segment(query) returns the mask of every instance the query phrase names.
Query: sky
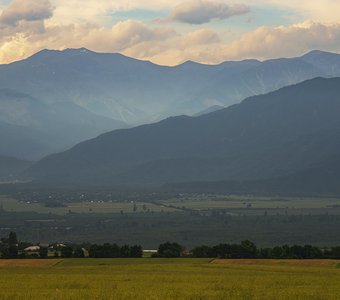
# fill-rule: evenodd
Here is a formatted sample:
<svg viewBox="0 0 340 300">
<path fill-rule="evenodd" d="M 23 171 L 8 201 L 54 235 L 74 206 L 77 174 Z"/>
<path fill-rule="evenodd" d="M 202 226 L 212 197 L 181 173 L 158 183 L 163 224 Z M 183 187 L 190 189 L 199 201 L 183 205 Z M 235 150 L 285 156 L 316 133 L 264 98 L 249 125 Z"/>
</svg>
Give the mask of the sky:
<svg viewBox="0 0 340 300">
<path fill-rule="evenodd" d="M 215 64 L 228 60 L 239 60 L 253 58 L 262 60 L 274 58 L 299 56 L 312 50 L 322 50 L 340 53 L 340 0 L 334 0 L 187 0 L 110 0 L 0 0 L 0 64 L 8 63 L 25 58 L 43 49 L 87 48 L 99 52 L 118 52 L 125 55 L 163 65 L 176 65 L 188 60 L 209 64 Z"/>
</svg>

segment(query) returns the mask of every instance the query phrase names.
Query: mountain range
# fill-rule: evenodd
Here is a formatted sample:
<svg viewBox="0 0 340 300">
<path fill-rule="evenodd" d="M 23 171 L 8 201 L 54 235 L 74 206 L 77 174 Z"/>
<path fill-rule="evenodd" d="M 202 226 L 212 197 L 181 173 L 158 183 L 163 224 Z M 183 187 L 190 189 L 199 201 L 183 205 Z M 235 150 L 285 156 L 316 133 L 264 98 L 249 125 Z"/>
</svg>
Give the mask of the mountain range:
<svg viewBox="0 0 340 300">
<path fill-rule="evenodd" d="M 6 65 L 0 65 L 0 88 L 8 88 L 18 92 L 24 93 L 50 104 L 62 102 L 73 103 L 97 115 L 121 121 L 130 125 L 135 125 L 157 121 L 167 117 L 185 114 L 192 115 L 216 105 L 221 106 L 228 106 L 239 102 L 247 97 L 270 92 L 282 87 L 297 83 L 320 76 L 325 77 L 331 77 L 340 76 L 340 55 L 321 51 L 313 51 L 301 57 L 269 60 L 262 62 L 255 60 L 250 60 L 225 62 L 217 65 L 206 65 L 189 61 L 177 66 L 172 67 L 160 66 L 147 61 L 138 60 L 114 53 L 96 53 L 84 48 L 79 49 L 67 49 L 62 51 L 50 50 L 44 50 L 24 60 Z"/>
<path fill-rule="evenodd" d="M 314 170 L 325 169 L 338 157 L 340 146 L 340 78 L 316 78 L 263 95 L 254 96 L 230 107 L 196 117 L 182 116 L 172 117 L 157 123 L 144 125 L 129 129 L 116 130 L 79 144 L 67 151 L 46 157 L 28 169 L 24 176 L 39 182 L 52 182 L 60 184 L 84 184 L 119 186 L 159 186 L 175 182 L 210 182 L 228 180 L 247 182 L 274 181 L 278 178 L 285 178 L 286 182 L 295 178 L 300 181 L 309 176 L 314 179 L 323 176 Z"/>
<path fill-rule="evenodd" d="M 0 132 L 2 141 L 0 145 L 0 155 L 11 156 L 27 160 L 37 160 L 48 154 L 59 152 L 69 148 L 80 142 L 111 130 L 155 122 L 170 116 L 185 115 L 199 115 L 237 103 L 249 96 L 270 92 L 279 88 L 319 76 L 328 77 L 340 76 L 340 55 L 319 51 L 313 51 L 301 57 L 269 60 L 262 62 L 255 60 L 247 60 L 235 62 L 226 62 L 216 65 L 205 65 L 189 61 L 174 67 L 159 66 L 150 62 L 133 59 L 120 54 L 98 53 L 82 48 L 59 51 L 53 50 L 43 50 L 24 60 L 0 66 Z"/>
</svg>

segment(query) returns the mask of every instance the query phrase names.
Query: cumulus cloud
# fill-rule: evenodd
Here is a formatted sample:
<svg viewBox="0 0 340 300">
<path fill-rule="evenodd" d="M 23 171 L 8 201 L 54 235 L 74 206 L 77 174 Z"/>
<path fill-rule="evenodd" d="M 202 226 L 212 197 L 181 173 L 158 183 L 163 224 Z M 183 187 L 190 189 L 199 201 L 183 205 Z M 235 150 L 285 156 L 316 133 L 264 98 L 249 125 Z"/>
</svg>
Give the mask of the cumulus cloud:
<svg viewBox="0 0 340 300">
<path fill-rule="evenodd" d="M 53 13 L 53 7 L 51 3 L 47 0 L 13 0 L 2 12 L 0 16 L 0 24 L 10 26 L 15 26 L 21 21 L 36 21 L 43 20 L 47 19 L 51 17 Z"/>
<path fill-rule="evenodd" d="M 181 38 L 182 40 L 182 45 L 187 47 L 191 47 L 195 45 L 210 45 L 214 43 L 217 43 L 221 41 L 219 36 L 215 31 L 208 29 L 202 28 L 188 33 Z"/>
<path fill-rule="evenodd" d="M 4 35 L 4 30 L 0 30 L 0 62 L 4 63 L 26 57 L 44 48 L 57 49 L 86 47 L 95 51 L 104 52 L 119 52 L 136 58 L 150 60 L 156 63 L 167 65 L 175 65 L 187 60 L 192 60 L 204 63 L 219 63 L 226 60 L 234 60 L 250 58 L 266 59 L 276 57 L 285 57 L 301 55 L 311 50 L 316 49 L 340 52 L 340 23 L 326 24 L 308 21 L 290 26 L 270 27 L 261 27 L 247 33 L 240 38 L 230 42 L 224 42 L 221 35 L 212 30 L 204 28 L 183 34 L 166 27 L 154 28 L 147 25 L 142 22 L 133 20 L 129 20 L 118 23 L 109 29 L 93 24 L 58 26 L 47 26 L 43 31 L 36 30 L 40 26 L 31 24 L 33 28 L 25 27 L 25 30 L 12 35 Z"/>
<path fill-rule="evenodd" d="M 210 56 L 210 58 L 216 60 L 247 58 L 267 59 L 273 57 L 281 57 L 301 55 L 311 50 L 317 49 L 340 52 L 340 23 L 328 24 L 319 23 L 319 22 L 306 21 L 301 23 L 295 24 L 289 26 L 269 27 L 264 26 L 245 34 L 239 39 L 229 44 L 220 45 L 209 52 L 204 52 L 203 56 Z"/>
<path fill-rule="evenodd" d="M 229 5 L 222 2 L 218 2 L 206 0 L 195 0 L 193 1 L 187 2 L 180 4 L 173 9 L 168 19 L 171 21 L 175 21 L 192 24 L 200 24 L 207 23 L 214 19 L 225 19 L 229 18 L 233 16 L 246 14 L 250 11 L 249 7 L 243 4 L 235 4 Z"/>
<path fill-rule="evenodd" d="M 161 64 L 177 64 L 187 60 L 192 60 L 204 63 L 213 64 L 222 62 L 228 60 L 238 60 L 248 58 L 256 58 L 262 60 L 280 57 L 290 57 L 299 56 L 316 49 L 340 53 L 340 23 L 326 24 L 315 22 L 308 21 L 288 26 L 271 27 L 265 26 L 256 29 L 245 34 L 240 38 L 229 43 L 218 40 L 218 36 L 213 37 L 213 31 L 209 33 L 204 30 L 197 30 L 168 41 L 160 43 L 152 43 L 147 45 L 141 44 L 136 47 L 130 48 L 128 54 L 138 58 L 148 59 Z M 211 34 L 213 39 L 205 38 Z M 143 52 L 143 47 L 149 50 Z"/>
<path fill-rule="evenodd" d="M 123 52 L 140 44 L 165 42 L 170 38 L 176 36 L 176 32 L 169 28 L 150 28 L 142 22 L 134 20 L 128 20 L 119 22 L 109 29 L 93 24 L 83 24 L 79 25 L 75 24 L 55 26 L 53 25 L 45 26 L 43 31 L 38 32 L 34 32 L 26 27 L 20 31 L 15 27 L 16 33 L 13 28 L 11 35 L 6 28 L 7 35 L 3 34 L 6 30 L 0 30 L 0 62 L 7 62 L 26 57 L 44 48 L 54 49 L 75 48 L 86 47 L 95 51 L 112 52 Z"/>
<path fill-rule="evenodd" d="M 292 25 L 275 27 L 263 26 L 243 34 L 234 35 L 220 28 L 201 28 L 189 32 L 183 31 L 189 27 L 177 24 L 161 23 L 150 23 L 134 20 L 126 20 L 110 25 L 100 22 L 78 21 L 72 22 L 66 21 L 61 23 L 62 10 L 59 10 L 59 17 L 55 19 L 53 7 L 47 0 L 14 0 L 0 12 L 0 63 L 5 63 L 24 58 L 44 48 L 55 49 L 75 48 L 86 47 L 92 50 L 102 52 L 119 52 L 136 58 L 150 60 L 156 63 L 167 65 L 178 64 L 186 60 L 193 60 L 204 63 L 219 63 L 225 60 L 235 60 L 247 58 L 266 59 L 276 57 L 297 56 L 314 49 L 340 52 L 340 22 L 329 23 L 308 21 Z M 185 5 L 175 0 L 173 5 L 177 7 L 171 12 L 180 11 L 179 7 L 190 8 L 194 12 L 186 22 L 193 23 L 207 22 L 213 19 L 227 17 L 227 13 L 222 8 L 226 5 L 208 0 L 198 0 Z M 83 11 L 88 13 L 92 12 L 91 7 L 99 8 L 95 13 L 105 15 L 108 8 L 114 2 L 105 0 L 96 6 L 94 0 L 86 1 L 87 8 Z M 200 8 L 207 3 L 213 3 L 213 7 L 220 5 L 221 9 L 211 10 L 207 9 L 200 13 Z M 63 2 L 69 5 L 80 4 L 77 0 Z M 264 1 L 270 2 L 275 0 L 254 0 L 254 3 Z M 231 14 L 231 8 L 236 6 L 228 5 L 228 13 Z M 131 5 L 137 5 L 139 0 L 133 0 Z M 63 0 L 52 0 L 54 5 Z M 166 5 L 167 0 L 162 0 L 162 5 Z M 245 4 L 251 0 L 243 0 Z M 146 0 L 151 5 L 152 0 Z M 172 24 L 177 31 L 170 27 Z M 115 2 L 117 6 L 120 1 Z"/>
</svg>

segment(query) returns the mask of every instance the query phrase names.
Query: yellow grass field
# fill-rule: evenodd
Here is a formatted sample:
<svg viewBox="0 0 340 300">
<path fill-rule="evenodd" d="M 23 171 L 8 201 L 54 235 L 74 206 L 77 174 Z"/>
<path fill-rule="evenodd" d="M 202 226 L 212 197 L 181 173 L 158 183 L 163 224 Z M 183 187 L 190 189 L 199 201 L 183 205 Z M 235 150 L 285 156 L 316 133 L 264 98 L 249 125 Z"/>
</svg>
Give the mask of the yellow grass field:
<svg viewBox="0 0 340 300">
<path fill-rule="evenodd" d="M 213 260 L 207 259 L 155 259 L 151 258 L 137 259 L 87 259 L 43 260 L 0 260 L 0 299 L 119 299 L 193 299 L 297 299 L 339 299 L 340 291 L 340 261 L 324 260 Z"/>
</svg>

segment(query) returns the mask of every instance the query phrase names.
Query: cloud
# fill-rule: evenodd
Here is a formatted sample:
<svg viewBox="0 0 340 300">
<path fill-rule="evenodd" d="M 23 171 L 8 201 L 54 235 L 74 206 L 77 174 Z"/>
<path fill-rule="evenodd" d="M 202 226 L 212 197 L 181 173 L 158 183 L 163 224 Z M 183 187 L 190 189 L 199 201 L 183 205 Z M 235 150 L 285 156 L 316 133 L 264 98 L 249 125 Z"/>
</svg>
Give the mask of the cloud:
<svg viewBox="0 0 340 300">
<path fill-rule="evenodd" d="M 83 37 L 77 43 L 77 47 L 85 46 L 98 51 L 112 51 L 119 52 L 135 46 L 141 43 L 164 41 L 177 34 L 174 30 L 166 28 L 158 28 L 154 29 L 147 26 L 142 21 L 130 20 L 119 22 L 109 30 L 104 28 L 96 27 L 87 32 L 83 32 Z"/>
<path fill-rule="evenodd" d="M 209 32 L 204 29 L 198 30 L 164 42 L 141 44 L 128 50 L 126 54 L 141 58 L 150 60 L 157 63 L 174 65 L 187 60 L 192 60 L 203 63 L 212 64 L 216 64 L 228 60 L 239 60 L 249 58 L 256 58 L 262 60 L 280 57 L 290 57 L 299 56 L 316 49 L 340 53 L 340 23 L 326 24 L 308 21 L 287 26 L 271 27 L 263 26 L 247 33 L 232 42 L 224 42 L 218 35 L 214 36 L 214 31 Z"/>
<path fill-rule="evenodd" d="M 221 41 L 219 35 L 215 32 L 214 31 L 209 29 L 202 28 L 188 33 L 181 38 L 182 40 L 182 45 L 186 47 L 191 47 L 195 45 L 205 45 L 209 44 L 210 45 L 214 43 L 217 43 Z"/>
<path fill-rule="evenodd" d="M 47 0 L 13 0 L 2 12 L 0 16 L 0 24 L 10 26 L 15 26 L 21 21 L 36 21 L 43 20 L 47 19 L 51 17 L 53 13 L 53 7 L 51 3 Z"/>
<path fill-rule="evenodd" d="M 119 52 L 140 59 L 150 60 L 156 63 L 167 65 L 175 65 L 187 60 L 192 60 L 204 63 L 219 63 L 226 60 L 236 60 L 248 58 L 266 59 L 278 57 L 289 57 L 301 55 L 311 50 L 317 49 L 336 52 L 340 52 L 340 23 L 326 24 L 308 21 L 288 26 L 271 27 L 263 26 L 244 34 L 239 38 L 231 42 L 225 42 L 219 34 L 213 30 L 203 28 L 182 34 L 166 27 L 151 27 L 142 22 L 134 20 L 127 20 L 116 24 L 109 29 L 93 24 L 70 25 L 56 26 L 48 25 L 43 30 L 39 28 L 43 25 L 37 21 L 30 22 L 30 27 L 19 27 L 23 30 L 11 35 L 9 31 L 15 28 L 0 29 L 0 62 L 4 63 L 24 58 L 44 48 L 57 49 L 86 47 L 95 51 L 104 52 Z"/>
<path fill-rule="evenodd" d="M 128 20 L 119 22 L 109 29 L 93 24 L 76 24 L 55 26 L 51 25 L 45 26 L 44 30 L 38 31 L 28 30 L 28 27 L 22 27 L 20 32 L 18 27 L 5 30 L 0 30 L 0 62 L 8 62 L 26 57 L 33 54 L 38 51 L 45 48 L 54 49 L 76 48 L 85 47 L 89 48 L 95 51 L 112 52 L 123 52 L 140 44 L 151 43 L 165 42 L 170 38 L 176 36 L 176 32 L 170 28 L 150 28 L 142 22 L 134 20 Z"/>
<path fill-rule="evenodd" d="M 80 4 L 78 0 L 65 1 L 61 0 L 51 0 L 53 4 L 44 0 L 14 0 L 0 12 L 0 63 L 6 63 L 27 57 L 42 49 L 58 49 L 87 47 L 92 50 L 102 52 L 119 52 L 136 58 L 143 59 L 166 65 L 178 64 L 186 60 L 193 60 L 204 63 L 219 63 L 226 60 L 237 60 L 247 58 L 265 59 L 278 57 L 297 56 L 314 49 L 340 52 L 340 22 L 329 23 L 308 21 L 286 26 L 262 26 L 244 33 L 244 29 L 240 30 L 219 27 L 201 28 L 187 33 L 188 26 L 177 24 L 144 22 L 130 19 L 113 24 L 100 22 L 99 14 L 108 18 L 110 9 L 123 9 L 137 6 L 144 1 L 147 5 L 151 5 L 152 0 L 135 0 L 127 2 L 102 0 L 97 6 L 94 0 L 83 1 L 84 7 L 79 16 L 75 6 Z M 192 13 L 186 21 L 195 24 L 225 17 L 233 11 L 237 11 L 235 5 L 229 5 L 227 12 L 222 9 L 227 4 L 203 0 L 181 4 L 180 1 L 174 0 L 172 13 L 180 11 L 178 7 L 191 8 Z M 66 5 L 73 8 L 68 11 L 70 18 L 62 19 Z M 254 0 L 253 3 L 276 2 L 278 0 Z M 159 5 L 163 6 L 170 5 L 170 1 L 162 0 Z M 65 4 L 54 10 L 56 3 Z M 286 0 L 289 5 L 294 5 L 292 0 Z M 69 22 L 72 13 L 75 21 Z M 94 18 L 87 20 L 86 15 L 90 15 Z M 245 3 L 250 3 L 250 0 L 241 0 Z M 205 5 L 209 5 L 204 10 L 200 10 Z M 219 6 L 221 9 L 211 9 Z M 59 17 L 54 17 L 58 11 Z M 328 2 L 333 0 L 324 0 Z"/>
<path fill-rule="evenodd" d="M 266 59 L 274 57 L 283 57 L 300 55 L 312 50 L 318 49 L 322 50 L 340 52 L 340 23 L 326 24 L 310 21 L 306 21 L 301 23 L 295 24 L 289 26 L 269 27 L 264 26 L 245 34 L 239 39 L 229 44 L 221 45 L 202 54 L 207 60 L 209 55 L 211 60 L 218 61 L 228 59 L 251 58 Z"/>
<path fill-rule="evenodd" d="M 176 21 L 184 23 L 195 24 L 200 24 L 207 23 L 215 19 L 220 19 L 220 20 L 229 18 L 233 16 L 246 14 L 250 11 L 249 7 L 243 4 L 235 4 L 229 5 L 222 2 L 218 2 L 206 0 L 196 0 L 187 2 L 180 4 L 173 9 L 168 19 L 168 20 L 172 21 Z"/>
</svg>

